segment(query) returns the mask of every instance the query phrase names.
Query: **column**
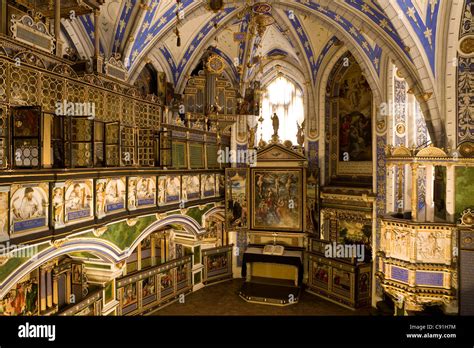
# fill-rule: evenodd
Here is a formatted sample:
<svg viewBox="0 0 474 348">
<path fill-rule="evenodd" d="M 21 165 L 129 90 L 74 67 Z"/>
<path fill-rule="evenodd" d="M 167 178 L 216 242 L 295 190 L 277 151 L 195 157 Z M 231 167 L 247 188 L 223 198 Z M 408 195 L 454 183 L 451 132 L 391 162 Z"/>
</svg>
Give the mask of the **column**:
<svg viewBox="0 0 474 348">
<path fill-rule="evenodd" d="M 397 189 L 397 213 L 402 214 L 404 209 L 403 194 L 404 189 L 403 184 L 403 174 L 405 167 L 404 165 L 397 165 L 397 182 L 398 180 Z"/>
<path fill-rule="evenodd" d="M 47 307 L 50 308 L 53 306 L 53 302 L 52 297 L 53 296 L 52 291 L 52 269 L 50 268 L 48 268 L 46 272 L 47 298 Z"/>
<path fill-rule="evenodd" d="M 426 168 L 426 197 L 425 201 L 426 205 L 426 221 L 429 222 L 433 222 L 434 220 L 434 202 L 433 198 L 434 194 L 434 166 L 432 165 L 427 165 Z"/>
<path fill-rule="evenodd" d="M 95 9 L 94 14 L 94 58 L 98 58 L 100 55 L 100 11 Z"/>
<path fill-rule="evenodd" d="M 412 184 L 411 201 L 411 205 L 412 221 L 417 221 L 418 205 L 418 190 L 417 186 L 418 170 L 419 165 L 415 163 L 413 163 L 412 165 L 411 163 L 412 175 Z"/>
<path fill-rule="evenodd" d="M 211 106 L 218 102 L 215 100 L 216 95 L 217 75 L 213 74 L 206 70 L 206 108 L 205 112 L 207 113 L 211 108 Z"/>
<path fill-rule="evenodd" d="M 94 51 L 93 64 L 94 70 L 95 72 L 102 73 L 103 65 L 103 59 L 100 54 L 100 11 L 95 9 L 94 14 Z"/>
<path fill-rule="evenodd" d="M 60 39 L 60 26 L 61 22 L 60 4 L 60 0 L 55 0 L 55 5 L 54 26 L 54 32 L 56 40 L 56 54 L 59 58 L 61 55 L 62 49 Z"/>
<path fill-rule="evenodd" d="M 139 247 L 137 249 L 137 270 L 141 270 L 142 254 L 142 243 L 140 243 Z"/>
<path fill-rule="evenodd" d="M 58 305 L 58 277 L 57 275 L 53 275 L 53 305 L 56 306 Z"/>
<path fill-rule="evenodd" d="M 451 164 L 447 166 L 446 175 L 446 220 L 449 222 L 455 222 L 455 169 L 456 167 Z"/>
<path fill-rule="evenodd" d="M 47 283 L 46 270 L 42 268 L 40 270 L 40 311 L 45 311 L 47 308 L 46 297 L 47 299 Z"/>
<path fill-rule="evenodd" d="M 0 33 L 7 35 L 7 22 L 8 24 L 7 17 L 7 1 L 2 1 L 0 5 Z"/>
<path fill-rule="evenodd" d="M 387 178 L 387 185 L 386 189 L 387 195 L 387 212 L 395 212 L 397 211 L 395 203 L 395 198 L 396 194 L 395 189 L 395 167 L 391 164 L 387 164 L 387 170 L 386 168 Z"/>
<path fill-rule="evenodd" d="M 68 271 L 66 274 L 66 303 L 70 304 L 71 302 L 71 283 L 72 279 L 71 275 L 71 271 Z"/>
<path fill-rule="evenodd" d="M 151 265 L 152 267 L 156 265 L 156 241 L 155 236 L 152 236 L 151 239 Z"/>
</svg>

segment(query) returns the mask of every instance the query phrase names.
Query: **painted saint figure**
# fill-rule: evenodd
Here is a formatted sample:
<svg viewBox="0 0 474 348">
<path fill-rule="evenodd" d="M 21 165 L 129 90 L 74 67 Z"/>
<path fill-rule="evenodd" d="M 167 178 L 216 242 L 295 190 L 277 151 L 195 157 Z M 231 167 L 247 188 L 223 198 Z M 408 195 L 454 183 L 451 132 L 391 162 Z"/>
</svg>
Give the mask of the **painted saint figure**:
<svg viewBox="0 0 474 348">
<path fill-rule="evenodd" d="M 22 200 L 19 209 L 14 209 L 15 216 L 19 219 L 29 219 L 38 216 L 42 215 L 42 207 L 33 195 L 34 195 L 34 189 L 28 186 L 25 190 L 23 199 Z"/>
</svg>

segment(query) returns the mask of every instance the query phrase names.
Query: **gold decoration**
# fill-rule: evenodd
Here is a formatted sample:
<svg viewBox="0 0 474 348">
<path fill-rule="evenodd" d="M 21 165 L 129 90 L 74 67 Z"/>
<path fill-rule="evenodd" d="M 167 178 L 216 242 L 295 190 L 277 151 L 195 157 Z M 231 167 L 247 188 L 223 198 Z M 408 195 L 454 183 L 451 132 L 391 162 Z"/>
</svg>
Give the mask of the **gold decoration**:
<svg viewBox="0 0 474 348">
<path fill-rule="evenodd" d="M 417 153 L 416 157 L 432 157 L 436 158 L 443 157 L 448 157 L 446 153 L 446 152 L 439 148 L 435 147 L 431 144 L 430 146 L 426 148 L 421 150 Z"/>
<path fill-rule="evenodd" d="M 474 156 L 474 143 L 472 142 L 464 142 L 459 146 L 458 150 L 462 157 L 469 158 L 473 158 Z"/>
<path fill-rule="evenodd" d="M 130 227 L 135 226 L 138 221 L 138 219 L 134 218 L 130 218 L 126 220 L 127 225 Z"/>
<path fill-rule="evenodd" d="M 397 134 L 401 136 L 405 134 L 406 130 L 406 128 L 405 124 L 401 123 L 400 123 L 396 125 L 396 130 Z"/>
<path fill-rule="evenodd" d="M 396 76 L 401 79 L 404 79 L 404 76 L 400 69 L 397 69 L 396 72 Z"/>
<path fill-rule="evenodd" d="M 470 226 L 474 225 L 474 212 L 472 209 L 468 208 L 461 214 L 461 224 L 463 225 Z"/>
<path fill-rule="evenodd" d="M 103 226 L 103 227 L 95 229 L 94 229 L 93 233 L 95 237 L 100 237 L 106 232 L 108 228 L 107 226 Z"/>
<path fill-rule="evenodd" d="M 474 36 L 469 36 L 465 37 L 460 41 L 459 46 L 459 50 L 462 55 L 465 55 L 470 56 L 474 54 Z"/>
<path fill-rule="evenodd" d="M 213 54 L 208 59 L 206 66 L 210 73 L 217 74 L 219 75 L 222 74 L 225 68 L 225 64 L 224 60 L 220 56 Z"/>
<path fill-rule="evenodd" d="M 422 97 L 424 101 L 427 101 L 432 97 L 433 93 L 431 92 L 427 92 L 423 94 Z"/>
</svg>

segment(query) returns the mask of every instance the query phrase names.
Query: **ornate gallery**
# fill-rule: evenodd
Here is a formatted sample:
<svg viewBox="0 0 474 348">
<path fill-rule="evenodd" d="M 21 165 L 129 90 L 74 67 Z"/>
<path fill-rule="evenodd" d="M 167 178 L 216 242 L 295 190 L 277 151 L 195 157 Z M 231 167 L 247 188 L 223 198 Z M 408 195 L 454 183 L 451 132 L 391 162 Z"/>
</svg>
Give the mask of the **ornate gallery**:
<svg viewBox="0 0 474 348">
<path fill-rule="evenodd" d="M 474 25 L 472 0 L 287 0 L 1 0 L 0 13 L 0 316 L 47 316 L 51 315 L 110 316 L 157 315 L 220 286 L 244 308 L 305 308 L 314 297 L 327 307 L 375 315 L 474 315 Z M 332 315 L 314 308 L 314 315 Z"/>
</svg>

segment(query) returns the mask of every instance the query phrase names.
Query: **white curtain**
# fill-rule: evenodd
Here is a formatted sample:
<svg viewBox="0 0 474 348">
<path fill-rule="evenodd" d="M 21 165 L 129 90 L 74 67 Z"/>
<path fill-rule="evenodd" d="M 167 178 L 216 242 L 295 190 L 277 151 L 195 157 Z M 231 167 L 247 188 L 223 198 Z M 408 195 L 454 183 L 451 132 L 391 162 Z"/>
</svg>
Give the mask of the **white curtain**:
<svg viewBox="0 0 474 348">
<path fill-rule="evenodd" d="M 273 134 L 273 128 L 271 118 L 274 112 L 278 115 L 280 123 L 279 136 L 282 141 L 289 140 L 296 144 L 297 122 L 301 125 L 304 120 L 304 108 L 302 91 L 296 87 L 294 83 L 282 76 L 276 79 L 267 87 L 267 91 L 264 96 L 261 110 L 264 121 L 261 128 L 258 133 L 258 140 L 262 134 L 265 141 L 270 141 Z"/>
</svg>

